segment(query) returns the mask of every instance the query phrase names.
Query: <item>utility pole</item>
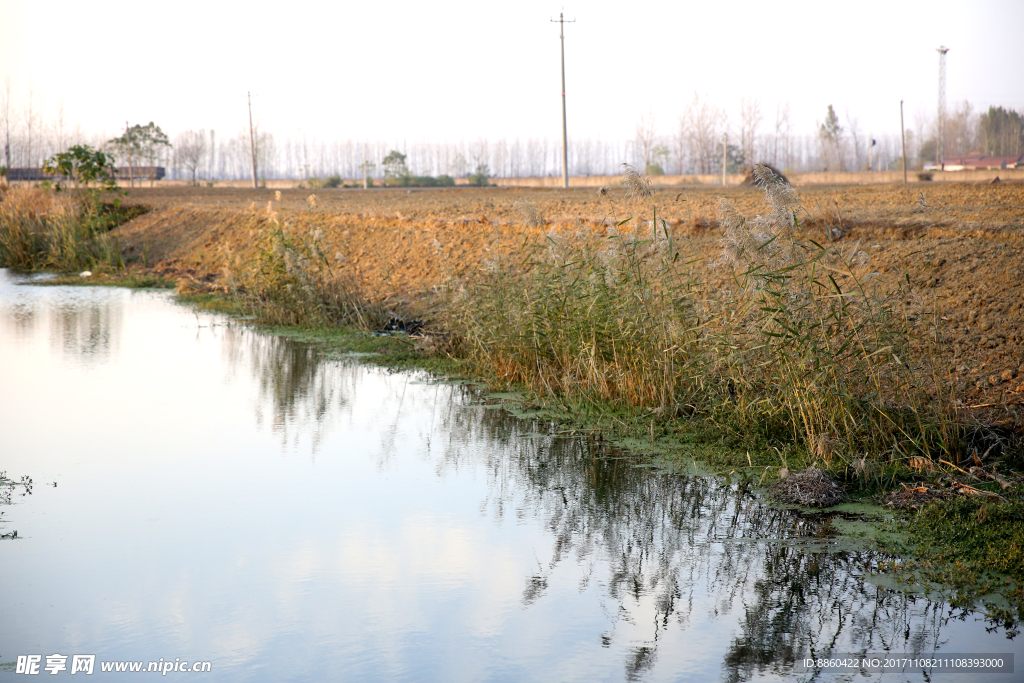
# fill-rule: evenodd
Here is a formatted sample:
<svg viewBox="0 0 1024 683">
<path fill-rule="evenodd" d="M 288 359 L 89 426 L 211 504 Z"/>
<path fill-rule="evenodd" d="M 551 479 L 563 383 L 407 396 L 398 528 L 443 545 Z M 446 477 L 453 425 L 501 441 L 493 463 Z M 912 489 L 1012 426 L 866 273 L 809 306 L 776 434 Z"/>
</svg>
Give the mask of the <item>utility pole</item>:
<svg viewBox="0 0 1024 683">
<path fill-rule="evenodd" d="M 727 180 L 726 176 L 727 168 L 727 133 L 723 133 L 723 156 L 722 179 L 722 184 L 724 188 L 727 184 Z"/>
<path fill-rule="evenodd" d="M 564 14 L 560 12 L 560 17 L 557 21 L 560 25 L 561 61 L 561 79 L 562 89 L 561 93 L 562 103 L 562 165 L 563 187 L 569 188 L 568 173 L 566 107 L 565 69 L 564 46 L 564 23 L 574 23 L 576 20 L 564 20 Z"/>
<path fill-rule="evenodd" d="M 131 130 L 128 121 L 126 121 L 126 144 L 129 173 L 130 187 L 134 188 L 133 171 L 131 149 Z"/>
<path fill-rule="evenodd" d="M 939 90 L 938 113 L 938 140 L 936 157 L 936 162 L 943 171 L 944 169 L 944 124 L 946 116 L 945 106 L 946 76 L 946 54 L 950 49 L 944 46 L 936 49 L 939 54 Z"/>
<path fill-rule="evenodd" d="M 903 99 L 900 103 L 901 123 L 901 134 L 902 156 L 904 183 L 907 184 L 907 162 L 905 138 L 904 115 Z"/>
<path fill-rule="evenodd" d="M 248 107 L 249 113 L 250 136 L 251 150 L 251 157 L 252 179 L 254 189 L 258 189 L 256 151 L 256 143 L 252 119 L 251 106 L 251 93 L 247 92 Z"/>
<path fill-rule="evenodd" d="M 363 162 L 362 166 L 363 174 L 363 190 L 368 189 L 368 171 L 366 149 L 366 145 L 367 144 L 363 143 Z"/>
<path fill-rule="evenodd" d="M 211 129 L 210 134 L 210 153 L 208 161 L 208 179 L 213 180 L 216 173 L 216 143 L 215 130 Z"/>
</svg>

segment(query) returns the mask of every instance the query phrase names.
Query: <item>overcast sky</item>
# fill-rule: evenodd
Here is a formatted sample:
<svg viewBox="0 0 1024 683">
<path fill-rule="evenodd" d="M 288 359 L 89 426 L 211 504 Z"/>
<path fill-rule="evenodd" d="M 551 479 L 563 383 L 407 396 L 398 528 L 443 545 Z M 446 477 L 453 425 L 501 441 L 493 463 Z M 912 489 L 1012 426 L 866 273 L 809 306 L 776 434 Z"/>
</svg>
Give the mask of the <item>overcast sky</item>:
<svg viewBox="0 0 1024 683">
<path fill-rule="evenodd" d="M 214 129 L 232 136 L 247 126 L 246 90 L 254 92 L 253 111 L 263 130 L 282 136 L 398 141 L 560 137 L 559 26 L 550 22 L 564 7 L 554 2 L 417 2 L 243 3 L 178 1 L 173 3 L 0 0 L 0 89 L 9 80 L 15 113 L 22 115 L 31 89 L 37 110 L 52 120 L 63 100 L 66 120 L 92 133 L 114 134 L 127 121 L 143 123 L 153 120 L 171 135 L 189 128 Z M 908 128 L 920 116 L 934 117 L 937 99 L 938 45 L 948 45 L 947 106 L 967 99 L 979 109 L 996 103 L 1024 110 L 1024 60 L 1020 57 L 1024 1 L 922 2 L 675 2 L 578 2 L 566 4 L 566 61 L 570 137 L 631 138 L 641 116 L 652 114 L 660 134 L 670 134 L 696 91 L 728 110 L 730 124 L 738 123 L 740 98 L 758 99 L 764 114 L 763 133 L 772 128 L 777 104 L 790 104 L 795 132 L 810 133 L 832 103 L 844 124 L 855 117 L 863 134 L 899 133 L 899 99 L 905 99 Z"/>
</svg>

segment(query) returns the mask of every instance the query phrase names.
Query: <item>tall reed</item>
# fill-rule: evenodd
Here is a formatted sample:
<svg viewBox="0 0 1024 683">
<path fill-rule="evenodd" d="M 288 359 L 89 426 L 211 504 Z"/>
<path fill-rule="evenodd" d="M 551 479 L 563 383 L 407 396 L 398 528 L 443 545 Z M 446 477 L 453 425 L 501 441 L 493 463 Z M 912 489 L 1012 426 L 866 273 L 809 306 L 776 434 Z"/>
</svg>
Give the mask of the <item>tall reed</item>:
<svg viewBox="0 0 1024 683">
<path fill-rule="evenodd" d="M 0 192 L 0 265 L 24 270 L 46 268 L 68 271 L 109 267 L 118 268 L 124 265 L 118 243 L 106 228 L 97 228 L 90 219 L 89 210 L 81 198 L 32 187 L 11 187 Z"/>
<path fill-rule="evenodd" d="M 865 467 L 865 456 L 897 458 L 947 453 L 955 440 L 948 397 L 938 393 L 928 355 L 919 349 L 930 342 L 919 321 L 923 313 L 907 281 L 884 287 L 859 275 L 869 258 L 857 246 L 830 242 L 835 230 L 827 222 L 817 239 L 800 225 L 800 206 L 789 184 L 767 167 L 756 166 L 755 179 L 764 190 L 770 211 L 748 220 L 723 201 L 719 212 L 725 229 L 723 263 L 731 270 L 734 285 L 728 295 L 713 301 L 725 322 L 719 330 L 719 359 L 735 392 L 735 414 L 752 422 L 781 422 L 821 461 L 828 465 L 835 458 L 856 467 Z"/>
<path fill-rule="evenodd" d="M 580 232 L 566 237 L 549 234 L 543 244 L 525 245 L 518 263 L 496 264 L 485 279 L 463 290 L 454 303 L 455 326 L 464 335 L 466 351 L 477 364 L 506 382 L 526 384 L 545 394 L 577 396 L 612 404 L 665 406 L 692 392 L 692 373 L 687 371 L 699 355 L 699 329 L 694 326 L 691 283 L 673 271 L 664 251 L 664 240 L 656 243 L 613 229 L 602 238 Z"/>
<path fill-rule="evenodd" d="M 387 322 L 389 315 L 385 308 L 370 301 L 358 276 L 341 266 L 344 258 L 339 252 L 332 258 L 326 254 L 322 230 L 316 227 L 306 230 L 300 229 L 274 209 L 271 203 L 266 212 L 254 213 L 252 220 L 252 233 L 256 239 L 257 251 L 254 259 L 248 260 L 229 254 L 225 268 L 225 281 L 230 291 L 262 322 L 270 324 L 303 325 L 353 325 L 366 329 L 379 329 Z"/>
<path fill-rule="evenodd" d="M 768 212 L 746 219 L 725 201 L 721 202 L 722 254 L 716 265 L 727 285 L 698 276 L 679 248 L 681 243 L 651 205 L 651 221 L 628 220 L 610 224 L 604 236 L 582 229 L 568 235 L 549 233 L 542 243 L 524 243 L 519 258 L 497 262 L 476 283 L 463 283 L 451 303 L 452 322 L 473 365 L 496 382 L 524 385 L 549 396 L 612 406 L 651 408 L 657 413 L 702 417 L 765 440 L 796 440 L 822 465 L 849 469 L 867 478 L 878 461 L 947 453 L 956 441 L 948 400 L 938 391 L 920 347 L 928 343 L 907 284 L 886 289 L 859 275 L 867 256 L 856 247 L 832 242 L 830 225 L 819 239 L 801 226 L 799 204 L 789 184 L 766 167 L 756 167 L 757 183 L 764 189 Z M 642 203 L 651 200 L 650 188 L 634 179 L 631 191 Z"/>
</svg>

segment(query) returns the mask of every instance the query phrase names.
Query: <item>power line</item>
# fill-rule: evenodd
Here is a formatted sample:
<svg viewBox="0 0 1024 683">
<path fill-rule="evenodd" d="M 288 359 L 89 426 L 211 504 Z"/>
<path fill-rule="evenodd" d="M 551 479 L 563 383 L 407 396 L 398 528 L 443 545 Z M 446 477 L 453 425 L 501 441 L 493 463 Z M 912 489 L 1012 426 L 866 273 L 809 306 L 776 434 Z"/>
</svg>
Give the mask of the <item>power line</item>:
<svg viewBox="0 0 1024 683">
<path fill-rule="evenodd" d="M 566 114 L 565 62 L 564 49 L 564 23 L 575 23 L 575 20 L 564 20 L 564 14 L 560 13 L 559 19 L 557 21 L 560 25 L 561 61 L 561 79 L 562 89 L 561 93 L 562 103 L 562 165 L 563 187 L 569 188 L 568 175 L 567 133 Z M 557 20 L 551 20 L 552 23 Z"/>
</svg>

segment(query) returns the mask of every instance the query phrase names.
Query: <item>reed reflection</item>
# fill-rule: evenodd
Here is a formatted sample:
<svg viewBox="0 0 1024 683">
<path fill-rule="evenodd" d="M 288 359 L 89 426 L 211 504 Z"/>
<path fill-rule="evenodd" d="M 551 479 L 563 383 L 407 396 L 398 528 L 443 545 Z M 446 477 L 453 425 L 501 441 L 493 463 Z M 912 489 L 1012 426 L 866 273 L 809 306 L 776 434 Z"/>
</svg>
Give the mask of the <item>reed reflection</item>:
<svg viewBox="0 0 1024 683">
<path fill-rule="evenodd" d="M 0 322 L 5 336 L 29 342 L 39 333 L 48 335 L 52 349 L 78 363 L 89 364 L 108 358 L 118 351 L 123 330 L 123 301 L 119 290 L 83 292 L 70 287 L 42 288 L 32 284 L 39 277 L 19 274 L 0 268 Z"/>
<path fill-rule="evenodd" d="M 762 504 L 749 483 L 706 477 L 684 476 L 636 467 L 634 458 L 586 439 L 543 436 L 552 426 L 541 421 L 523 421 L 500 409 L 483 408 L 478 394 L 467 387 L 440 385 L 414 399 L 407 397 L 409 375 L 392 383 L 382 402 L 382 416 L 397 423 L 404 411 L 429 411 L 445 442 L 425 449 L 439 476 L 482 463 L 488 475 L 488 492 L 480 507 L 500 522 L 510 515 L 537 520 L 550 536 L 550 549 L 530 575 L 523 577 L 522 605 L 527 609 L 546 599 L 556 571 L 579 571 L 579 589 L 600 588 L 612 626 L 599 636 L 604 645 L 629 644 L 623 670 L 627 679 L 635 681 L 657 667 L 660 644 L 669 633 L 696 629 L 719 616 L 737 612 L 738 628 L 725 649 L 722 665 L 724 679 L 737 682 L 768 673 L 788 676 L 799 658 L 832 653 L 889 651 L 931 653 L 940 645 L 942 628 L 949 617 L 944 603 L 882 588 L 864 580 L 881 559 L 874 552 L 845 545 L 833 529 L 831 515 L 799 513 Z M 227 336 L 238 359 L 245 358 L 258 379 L 275 426 L 287 434 L 290 425 L 317 423 L 322 430 L 351 403 L 362 373 L 383 371 L 321 358 L 313 347 L 235 329 Z M 390 453 L 386 435 L 382 458 Z"/>
<path fill-rule="evenodd" d="M 581 586 L 599 581 L 614 604 L 615 625 L 601 637 L 608 646 L 620 637 L 634 644 L 624 665 L 627 678 L 634 681 L 656 665 L 659 643 L 670 628 L 684 630 L 732 610 L 742 610 L 739 630 L 729 644 L 722 664 L 726 681 L 742 681 L 769 671 L 782 675 L 790 673 L 797 659 L 813 653 L 891 651 L 931 653 L 940 643 L 944 604 L 924 598 L 879 588 L 863 579 L 879 559 L 874 552 L 847 548 L 834 532 L 829 515 L 808 515 L 760 504 L 749 483 L 731 483 L 722 479 L 674 475 L 636 467 L 614 450 L 577 438 L 522 438 L 548 425 L 525 423 L 500 410 L 465 409 L 453 412 L 450 427 L 505 446 L 490 457 L 491 493 L 486 505 L 499 518 L 511 510 L 537 519 L 551 532 L 551 553 L 536 575 L 525 577 L 524 606 L 543 599 L 550 573 L 573 559 L 581 568 Z M 603 578 L 589 575 L 594 566 L 605 566 Z M 450 453 L 452 459 L 473 455 Z"/>
<path fill-rule="evenodd" d="M 51 346 L 66 355 L 71 356 L 86 364 L 97 362 L 116 354 L 119 348 L 123 329 L 122 308 L 121 301 L 117 299 L 62 302 L 59 306 L 48 306 L 48 312 Z"/>
<path fill-rule="evenodd" d="M 245 326 L 229 325 L 221 328 L 222 346 L 229 369 L 251 375 L 259 385 L 255 412 L 257 425 L 268 425 L 280 435 L 283 443 L 293 442 L 302 434 L 310 433 L 315 453 L 335 421 L 345 413 L 360 373 L 345 363 L 325 362 L 317 347 L 281 337 L 257 333 Z"/>
</svg>

